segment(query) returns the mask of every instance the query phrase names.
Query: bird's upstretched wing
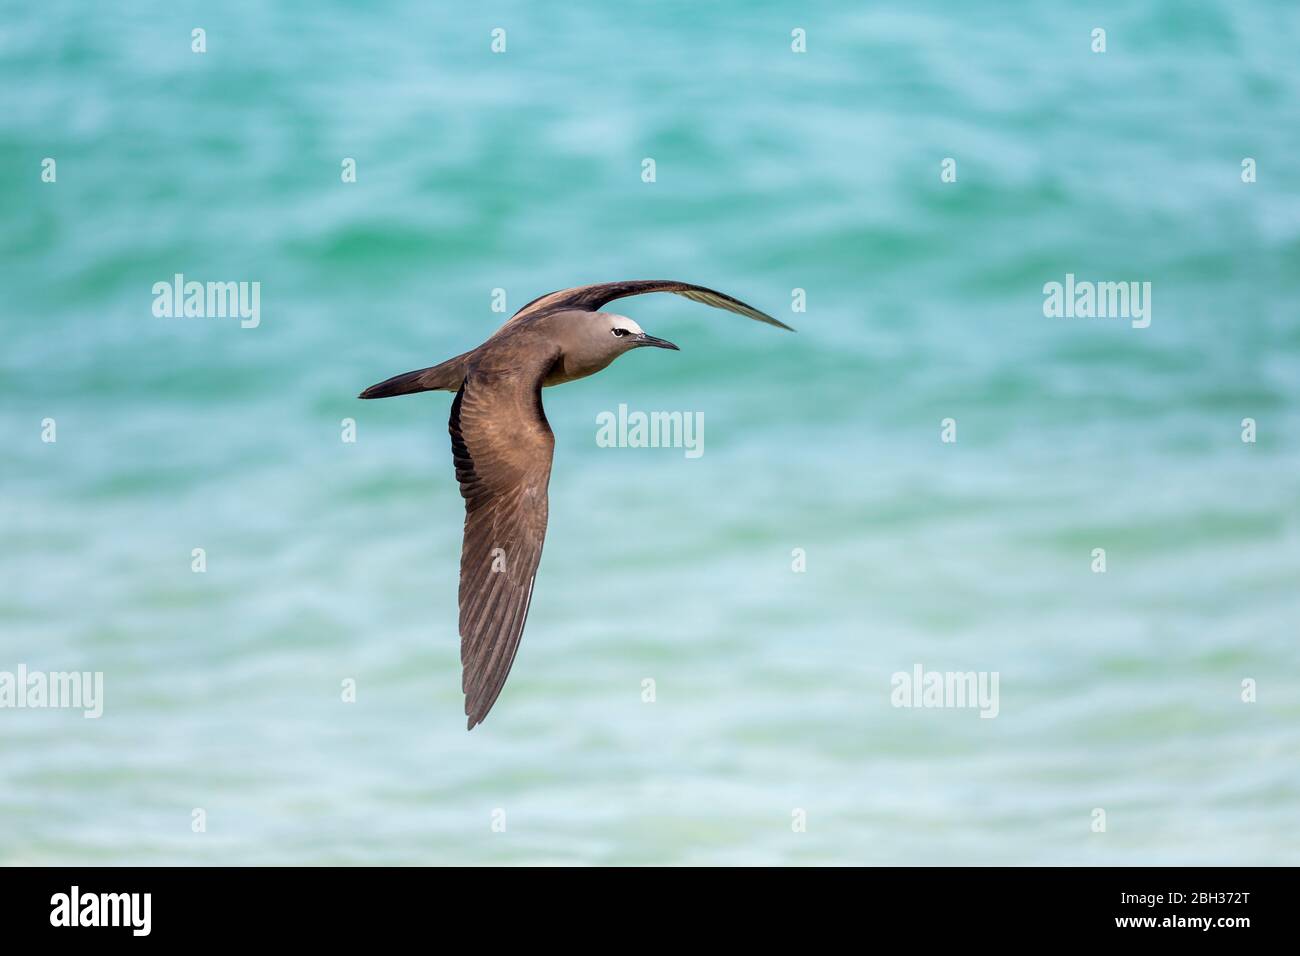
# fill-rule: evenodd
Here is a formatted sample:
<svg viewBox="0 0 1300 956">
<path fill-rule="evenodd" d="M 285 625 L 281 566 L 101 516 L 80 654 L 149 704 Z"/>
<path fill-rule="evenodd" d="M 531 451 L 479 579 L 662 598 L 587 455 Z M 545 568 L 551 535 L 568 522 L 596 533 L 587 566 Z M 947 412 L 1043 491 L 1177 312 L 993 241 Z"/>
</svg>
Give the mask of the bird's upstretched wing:
<svg viewBox="0 0 1300 956">
<path fill-rule="evenodd" d="M 749 305 L 723 293 L 697 285 L 671 280 L 628 280 L 572 288 L 544 295 L 525 305 L 512 319 L 513 320 L 565 309 L 599 310 L 607 303 L 618 299 L 654 292 L 671 292 L 695 301 L 785 329 L 794 331 L 791 327 Z"/>
<path fill-rule="evenodd" d="M 487 358 L 473 363 L 453 402 L 449 424 L 456 474 L 466 506 L 459 590 L 462 681 L 469 730 L 482 721 L 496 700 L 510 671 L 526 620 L 547 524 L 547 490 L 555 441 L 542 407 L 539 388 L 559 353 L 558 348 L 539 348 L 514 353 L 508 362 Z"/>
</svg>

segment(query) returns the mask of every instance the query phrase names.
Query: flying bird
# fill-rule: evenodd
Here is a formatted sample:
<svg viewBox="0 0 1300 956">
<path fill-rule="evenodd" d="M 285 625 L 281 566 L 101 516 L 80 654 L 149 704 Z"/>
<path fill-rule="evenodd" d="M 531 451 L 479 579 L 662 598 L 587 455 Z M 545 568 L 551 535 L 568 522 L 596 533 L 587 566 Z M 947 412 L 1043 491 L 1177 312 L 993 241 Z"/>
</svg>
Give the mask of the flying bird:
<svg viewBox="0 0 1300 956">
<path fill-rule="evenodd" d="M 514 661 L 527 616 L 547 525 L 549 480 L 555 441 L 541 403 L 541 388 L 573 381 L 601 371 L 626 352 L 643 347 L 678 350 L 672 342 L 649 335 L 632 318 L 600 310 L 611 301 L 652 292 L 669 292 L 793 332 L 782 322 L 726 294 L 692 284 L 668 280 L 633 280 L 575 287 L 541 296 L 525 305 L 479 347 L 434 366 L 398 375 L 363 390 L 360 399 L 374 399 L 427 391 L 454 391 L 449 426 L 456 475 L 466 507 L 458 593 L 463 691 L 469 730 L 483 721 L 499 695 Z"/>
</svg>

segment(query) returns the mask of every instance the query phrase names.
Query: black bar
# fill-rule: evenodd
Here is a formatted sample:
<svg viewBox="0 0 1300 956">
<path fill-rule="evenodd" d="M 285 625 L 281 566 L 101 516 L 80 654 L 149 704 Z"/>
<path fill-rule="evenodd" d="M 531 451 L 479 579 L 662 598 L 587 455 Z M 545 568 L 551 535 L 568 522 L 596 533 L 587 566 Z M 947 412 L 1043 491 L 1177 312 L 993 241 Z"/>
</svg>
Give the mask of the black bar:
<svg viewBox="0 0 1300 956">
<path fill-rule="evenodd" d="M 1294 870 L 1251 868 L 1014 868 L 733 870 L 721 876 L 696 870 L 599 873 L 587 871 L 271 868 L 39 868 L 0 870 L 0 917 L 7 942 L 66 942 L 72 933 L 80 945 L 143 940 L 210 945 L 290 939 L 299 944 L 370 943 L 419 928 L 443 935 L 447 945 L 473 925 L 493 933 L 535 925 L 537 946 L 553 933 L 565 936 L 619 919 L 632 936 L 690 922 L 762 936 L 771 926 L 841 928 L 862 942 L 914 928 L 930 943 L 941 941 L 1125 940 L 1180 946 L 1199 939 L 1223 946 L 1290 936 Z M 80 904 L 77 921 L 117 917 L 118 926 L 52 926 L 52 920 L 70 923 L 73 886 Z M 143 895 L 127 899 L 117 894 L 149 894 L 146 936 Z"/>
</svg>

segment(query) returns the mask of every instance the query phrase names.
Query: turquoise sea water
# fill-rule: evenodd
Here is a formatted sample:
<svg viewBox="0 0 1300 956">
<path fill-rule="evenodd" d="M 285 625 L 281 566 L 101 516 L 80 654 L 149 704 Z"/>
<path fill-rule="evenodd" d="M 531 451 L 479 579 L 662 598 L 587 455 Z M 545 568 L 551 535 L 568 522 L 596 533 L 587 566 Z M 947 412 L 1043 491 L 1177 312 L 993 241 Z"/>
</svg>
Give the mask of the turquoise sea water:
<svg viewBox="0 0 1300 956">
<path fill-rule="evenodd" d="M 398 0 L 370 3 L 7 4 L 0 32 L 0 516 L 0 670 L 103 671 L 105 713 L 0 709 L 0 863 L 28 863 L 1295 863 L 1300 855 L 1300 364 L 1299 9 L 1288 3 L 1029 4 L 519 3 L 473 9 Z M 721 288 L 792 323 L 794 336 L 667 295 L 622 301 L 617 308 L 684 350 L 635 352 L 594 378 L 546 391 L 556 442 L 549 534 L 524 643 L 502 697 L 482 728 L 463 729 L 455 603 L 462 511 L 446 438 L 447 394 L 358 403 L 363 386 L 474 347 L 500 323 L 491 290 L 505 288 L 510 311 L 543 292 L 586 282 L 662 275 Z M 1150 281 L 1152 322 L 1044 318 L 1042 286 L 1069 274 L 1093 281 Z M 261 282 L 261 324 L 153 316 L 153 283 L 186 278 Z M 999 673 L 999 715 L 892 707 L 891 674 L 925 669 Z M 619 406 L 704 413 L 706 452 L 597 447 L 595 420 Z M 191 53 L 192 28 L 206 29 L 207 53 Z M 807 53 L 790 51 L 792 29 L 807 30 Z M 1107 52 L 1091 52 L 1093 27 L 1107 29 Z M 356 159 L 357 182 L 341 183 L 342 158 Z M 207 573 L 191 572 L 192 548 L 206 549 Z"/>
</svg>

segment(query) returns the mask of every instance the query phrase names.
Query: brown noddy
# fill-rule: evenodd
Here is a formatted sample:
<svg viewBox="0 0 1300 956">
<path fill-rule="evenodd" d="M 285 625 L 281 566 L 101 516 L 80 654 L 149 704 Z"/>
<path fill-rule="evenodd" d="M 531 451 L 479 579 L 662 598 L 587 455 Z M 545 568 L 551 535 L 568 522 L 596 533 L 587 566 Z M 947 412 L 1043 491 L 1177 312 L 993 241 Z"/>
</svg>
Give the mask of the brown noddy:
<svg viewBox="0 0 1300 956">
<path fill-rule="evenodd" d="M 462 683 L 469 729 L 482 722 L 498 697 L 511 668 L 525 624 L 547 525 L 547 491 L 555 442 L 541 403 L 541 389 L 593 375 L 630 350 L 648 346 L 677 350 L 673 343 L 647 334 L 629 317 L 599 311 L 609 301 L 652 292 L 667 292 L 792 331 L 786 324 L 728 295 L 696 285 L 669 280 L 631 280 L 578 287 L 551 293 L 529 302 L 479 347 L 434 366 L 398 375 L 365 389 L 359 398 L 373 399 L 433 390 L 455 391 L 449 424 L 456 475 L 466 506 L 459 588 Z"/>
</svg>

